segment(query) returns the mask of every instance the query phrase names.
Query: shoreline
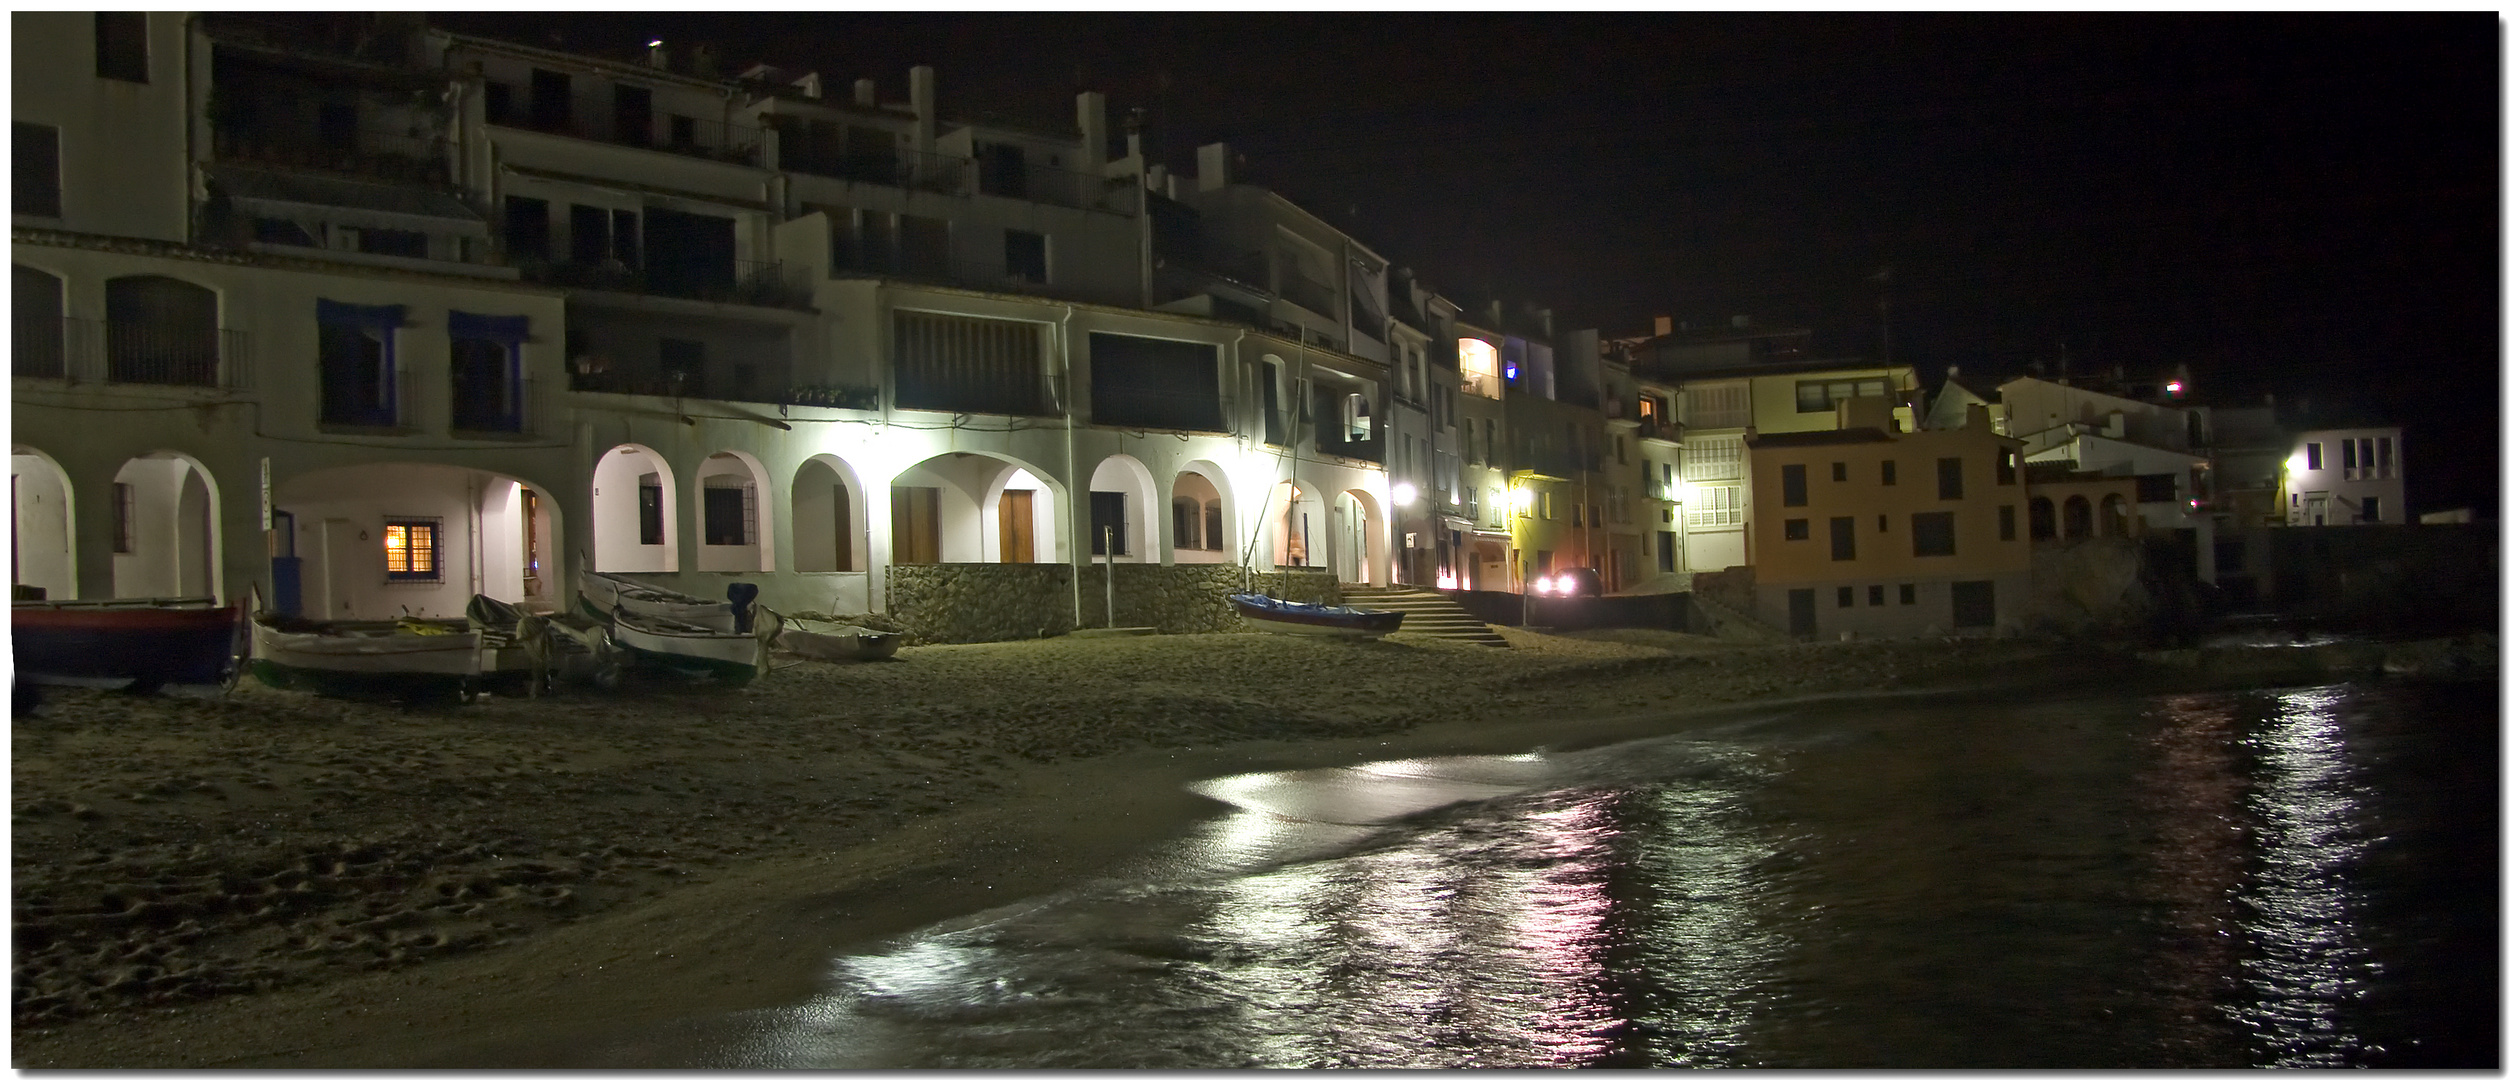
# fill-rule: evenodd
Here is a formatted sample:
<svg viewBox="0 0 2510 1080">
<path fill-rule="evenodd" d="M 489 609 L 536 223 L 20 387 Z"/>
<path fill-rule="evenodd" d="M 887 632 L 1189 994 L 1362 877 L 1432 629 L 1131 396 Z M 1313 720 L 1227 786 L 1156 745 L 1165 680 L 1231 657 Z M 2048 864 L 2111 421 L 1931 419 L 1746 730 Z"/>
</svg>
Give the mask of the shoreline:
<svg viewBox="0 0 2510 1080">
<path fill-rule="evenodd" d="M 15 729 L 19 1066 L 538 1064 L 577 1034 L 691 1011 L 785 1004 L 808 995 L 830 953 L 1091 877 L 1222 807 L 1184 789 L 1189 779 L 1398 757 L 1569 749 L 1700 728 L 1739 711 L 1880 691 L 2108 685 L 2153 669 L 2113 657 L 2089 664 L 2044 642 L 1742 646 L 1650 630 L 1544 636 L 1507 630 L 1513 649 L 1396 640 L 1361 648 L 1252 634 L 924 647 L 891 664 L 795 666 L 737 693 L 655 690 L 624 701 L 583 695 L 420 714 L 257 689 L 209 702 L 74 695 Z M 46 990 L 101 970 L 84 1015 L 42 1016 Z M 152 807 L 197 812 L 199 837 L 167 836 Z M 272 874 L 270 856 L 337 833 L 330 856 L 298 856 Z M 106 956 L 81 929 L 131 931 L 138 942 Z M 1311 668 L 1308 698 L 1284 699 L 1282 666 Z M 145 995 L 226 976 L 210 993 Z M 92 790 L 154 780 L 109 802 Z"/>
</svg>

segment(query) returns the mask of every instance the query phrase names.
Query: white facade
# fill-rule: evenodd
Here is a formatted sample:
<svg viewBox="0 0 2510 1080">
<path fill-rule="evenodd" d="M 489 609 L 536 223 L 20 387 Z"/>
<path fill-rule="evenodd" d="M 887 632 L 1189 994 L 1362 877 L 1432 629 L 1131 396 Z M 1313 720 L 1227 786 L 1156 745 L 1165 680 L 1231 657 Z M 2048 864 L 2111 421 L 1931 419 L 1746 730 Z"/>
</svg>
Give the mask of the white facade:
<svg viewBox="0 0 2510 1080">
<path fill-rule="evenodd" d="M 918 69 L 908 106 L 880 105 L 867 85 L 848 102 L 753 90 L 682 73 L 429 33 L 406 42 L 418 63 L 306 53 L 242 20 L 148 13 L 146 84 L 97 76 L 91 15 L 16 15 L 17 118 L 57 129 L 59 213 L 16 216 L 13 401 L 14 580 L 60 598 L 261 591 L 265 603 L 343 619 L 458 613 L 473 592 L 543 607 L 568 603 L 578 567 L 633 573 L 703 596 L 743 580 L 784 609 L 879 610 L 889 569 L 903 562 L 1132 562 L 1328 566 L 1344 581 L 1390 582 L 1397 562 L 1386 468 L 1387 349 L 1352 353 L 1316 337 L 1141 307 L 1140 156 L 1107 161 L 1102 101 L 1082 95 L 1080 139 L 938 123 L 929 69 Z M 291 111 L 279 53 L 368 88 L 327 111 Z M 299 160 L 281 152 L 300 120 L 329 153 Z M 408 117 L 377 104 L 423 99 L 444 108 Z"/>
<path fill-rule="evenodd" d="M 2314 430 L 2296 435 L 2284 475 L 2286 524 L 2294 526 L 2326 526 L 2368 524 L 2402 524 L 2410 521 L 2405 501 L 2404 450 L 2401 427 Z"/>
</svg>

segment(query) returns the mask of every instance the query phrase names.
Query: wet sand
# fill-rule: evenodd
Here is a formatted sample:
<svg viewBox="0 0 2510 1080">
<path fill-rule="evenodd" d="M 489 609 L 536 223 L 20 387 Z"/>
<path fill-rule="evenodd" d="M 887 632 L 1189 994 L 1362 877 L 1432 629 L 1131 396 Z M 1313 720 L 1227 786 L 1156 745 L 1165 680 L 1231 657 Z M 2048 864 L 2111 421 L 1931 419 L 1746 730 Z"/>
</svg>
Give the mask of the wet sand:
<svg viewBox="0 0 2510 1080">
<path fill-rule="evenodd" d="M 612 696 L 585 691 L 427 711 L 340 701 L 252 686 L 206 701 L 62 690 L 13 726 L 14 1065 L 18 1067 L 560 1065 L 582 1033 L 697 1011 L 786 1003 L 809 993 L 831 951 L 1091 877 L 1217 807 L 1183 788 L 1198 777 L 1392 757 L 1563 748 L 1680 729 L 1712 706 L 1809 694 L 2102 675 L 2108 664 L 2028 643 L 1737 645 L 1655 630 L 1542 635 L 1507 629 L 1506 651 L 1416 638 L 1352 644 L 1245 633 L 908 648 L 895 662 L 835 666 L 798 660 L 734 691 L 652 682 Z"/>
</svg>

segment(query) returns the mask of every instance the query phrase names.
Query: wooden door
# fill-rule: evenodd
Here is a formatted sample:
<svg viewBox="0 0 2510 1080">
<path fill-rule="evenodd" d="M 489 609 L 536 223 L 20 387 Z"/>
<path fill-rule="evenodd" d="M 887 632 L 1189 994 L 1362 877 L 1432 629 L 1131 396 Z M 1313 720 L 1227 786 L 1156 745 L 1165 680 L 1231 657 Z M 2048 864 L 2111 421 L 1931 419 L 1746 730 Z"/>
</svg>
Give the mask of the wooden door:
<svg viewBox="0 0 2510 1080">
<path fill-rule="evenodd" d="M 1033 490 L 1006 490 L 1001 495 L 998 512 L 1001 556 L 1002 563 L 1034 563 L 1034 529 Z"/>
</svg>

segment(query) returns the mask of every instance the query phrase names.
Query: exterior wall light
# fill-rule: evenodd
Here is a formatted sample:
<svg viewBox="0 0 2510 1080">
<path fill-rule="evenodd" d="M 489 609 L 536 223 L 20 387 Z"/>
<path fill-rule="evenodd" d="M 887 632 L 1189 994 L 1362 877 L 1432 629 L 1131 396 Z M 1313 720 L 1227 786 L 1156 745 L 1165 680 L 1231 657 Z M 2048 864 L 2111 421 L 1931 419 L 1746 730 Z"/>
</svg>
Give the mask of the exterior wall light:
<svg viewBox="0 0 2510 1080">
<path fill-rule="evenodd" d="M 1390 493 L 1393 501 L 1400 506 L 1412 506 L 1418 502 L 1418 487 L 1411 482 L 1405 481 L 1393 485 Z"/>
</svg>

